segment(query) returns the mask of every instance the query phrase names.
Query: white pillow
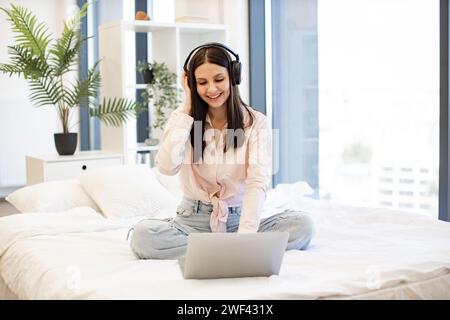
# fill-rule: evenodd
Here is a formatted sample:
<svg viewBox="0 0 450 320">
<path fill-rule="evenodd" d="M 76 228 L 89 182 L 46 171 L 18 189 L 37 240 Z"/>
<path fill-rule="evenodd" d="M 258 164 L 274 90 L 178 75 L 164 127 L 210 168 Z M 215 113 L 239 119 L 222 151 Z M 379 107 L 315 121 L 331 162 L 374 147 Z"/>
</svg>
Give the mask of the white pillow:
<svg viewBox="0 0 450 320">
<path fill-rule="evenodd" d="M 85 206 L 89 206 L 98 212 L 100 211 L 95 203 L 84 190 L 81 186 L 78 180 L 62 180 L 58 181 L 50 181 L 24 187 L 17 190 L 8 195 L 5 199 L 7 201 L 15 207 L 21 212 L 56 212 L 65 211 L 76 207 Z"/>
<path fill-rule="evenodd" d="M 172 176 L 166 175 L 160 172 L 158 168 L 157 167 L 153 167 L 152 169 L 156 177 L 163 187 L 165 187 L 180 203 L 181 199 L 182 201 L 183 193 L 181 189 L 181 183 L 179 177 L 179 173 L 176 174 Z"/>
<path fill-rule="evenodd" d="M 85 190 L 94 200 L 100 208 L 103 214 L 108 218 L 126 218 L 136 216 L 144 216 L 151 217 L 156 216 L 162 209 L 169 209 L 175 212 L 177 204 L 177 200 L 159 183 L 153 172 L 148 165 L 120 165 L 118 166 L 110 166 L 85 172 L 79 177 L 81 185 Z"/>
</svg>

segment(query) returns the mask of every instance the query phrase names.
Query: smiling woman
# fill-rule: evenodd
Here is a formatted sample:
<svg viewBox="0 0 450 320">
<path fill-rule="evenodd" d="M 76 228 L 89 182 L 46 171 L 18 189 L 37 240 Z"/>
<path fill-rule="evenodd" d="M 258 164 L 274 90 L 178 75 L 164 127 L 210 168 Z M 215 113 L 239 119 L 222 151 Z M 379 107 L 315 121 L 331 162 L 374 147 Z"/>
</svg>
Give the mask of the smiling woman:
<svg viewBox="0 0 450 320">
<path fill-rule="evenodd" d="M 185 254 L 188 234 L 192 232 L 229 232 L 250 233 L 276 231 L 289 233 L 287 249 L 305 250 L 308 246 L 313 234 L 312 220 L 304 212 L 290 211 L 281 212 L 265 219 L 260 219 L 261 213 L 272 171 L 271 126 L 265 115 L 256 111 L 243 102 L 240 96 L 238 87 L 241 77 L 241 66 L 238 55 L 229 48 L 219 43 L 208 43 L 193 49 L 186 59 L 182 82 L 185 95 L 185 101 L 183 106 L 172 112 L 161 140 L 161 146 L 156 157 L 156 165 L 163 174 L 172 175 L 180 172 L 181 186 L 184 196 L 178 207 L 176 219 L 160 220 L 152 219 L 143 220 L 135 225 L 131 242 L 131 246 L 136 256 L 142 259 L 172 259 Z M 230 52 L 236 59 L 231 59 Z"/>
</svg>

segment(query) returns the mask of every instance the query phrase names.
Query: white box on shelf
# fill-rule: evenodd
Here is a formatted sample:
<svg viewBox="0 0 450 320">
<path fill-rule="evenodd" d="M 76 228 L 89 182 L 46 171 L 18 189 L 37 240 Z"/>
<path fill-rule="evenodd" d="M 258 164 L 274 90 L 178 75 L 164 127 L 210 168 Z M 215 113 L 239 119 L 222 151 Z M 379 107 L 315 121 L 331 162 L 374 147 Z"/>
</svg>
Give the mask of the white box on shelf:
<svg viewBox="0 0 450 320">
<path fill-rule="evenodd" d="M 76 178 L 83 172 L 97 168 L 115 165 L 119 165 L 123 163 L 123 155 L 121 154 L 98 151 L 82 151 L 70 156 L 50 155 L 26 155 L 26 167 L 27 185 L 30 185 L 47 181 L 70 179 Z"/>
</svg>

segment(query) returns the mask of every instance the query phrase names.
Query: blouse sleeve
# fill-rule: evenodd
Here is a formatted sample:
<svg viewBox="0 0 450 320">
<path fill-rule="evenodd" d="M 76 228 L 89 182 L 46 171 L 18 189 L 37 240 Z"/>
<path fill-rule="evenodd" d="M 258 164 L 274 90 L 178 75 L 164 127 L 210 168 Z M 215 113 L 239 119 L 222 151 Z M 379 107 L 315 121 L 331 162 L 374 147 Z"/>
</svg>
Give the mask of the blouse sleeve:
<svg viewBox="0 0 450 320">
<path fill-rule="evenodd" d="M 155 158 L 155 163 L 161 173 L 168 175 L 175 175 L 180 170 L 184 157 L 187 142 L 190 136 L 190 132 L 194 121 L 192 117 L 182 112 L 178 108 L 171 113 L 171 114 L 164 130 L 161 140 L 159 149 Z"/>
<path fill-rule="evenodd" d="M 267 187 L 269 186 L 272 173 L 272 136 L 271 127 L 266 117 L 260 118 L 259 122 L 255 125 L 250 134 L 248 145 L 249 151 L 247 172 L 247 176 L 245 182 L 245 188 L 242 206 L 242 210 L 238 232 L 246 233 L 257 232 L 260 220 L 260 215 L 266 196 Z"/>
</svg>

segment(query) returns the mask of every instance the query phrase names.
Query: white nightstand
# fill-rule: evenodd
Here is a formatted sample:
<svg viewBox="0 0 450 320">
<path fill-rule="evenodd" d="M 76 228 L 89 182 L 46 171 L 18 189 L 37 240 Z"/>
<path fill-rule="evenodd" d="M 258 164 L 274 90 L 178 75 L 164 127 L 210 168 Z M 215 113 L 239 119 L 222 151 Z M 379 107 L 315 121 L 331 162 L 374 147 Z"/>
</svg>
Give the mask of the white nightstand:
<svg viewBox="0 0 450 320">
<path fill-rule="evenodd" d="M 123 164 L 123 154 L 98 151 L 82 151 L 70 156 L 48 155 L 26 156 L 27 185 L 30 185 L 46 181 L 70 179 L 76 178 L 84 171 L 107 166 Z"/>
</svg>

